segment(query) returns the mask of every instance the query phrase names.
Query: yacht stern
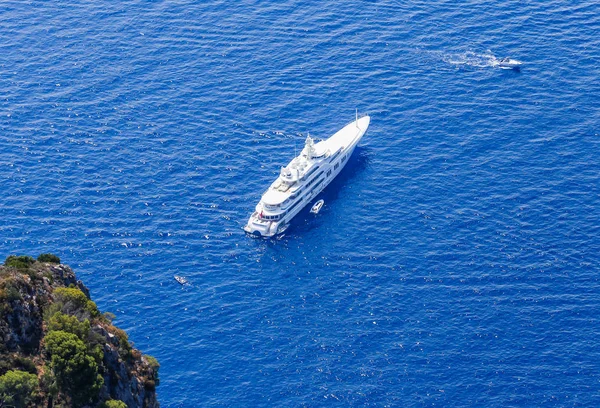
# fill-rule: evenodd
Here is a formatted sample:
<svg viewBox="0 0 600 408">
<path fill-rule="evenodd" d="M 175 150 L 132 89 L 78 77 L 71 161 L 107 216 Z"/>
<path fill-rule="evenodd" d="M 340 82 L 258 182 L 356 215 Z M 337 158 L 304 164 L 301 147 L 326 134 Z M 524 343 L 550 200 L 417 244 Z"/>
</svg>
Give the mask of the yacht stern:
<svg viewBox="0 0 600 408">
<path fill-rule="evenodd" d="M 281 221 L 277 222 L 266 220 L 260 218 L 257 213 L 254 213 L 249 219 L 247 223 L 243 228 L 246 233 L 250 235 L 258 238 L 263 237 L 272 237 L 285 231 L 288 226 Z"/>
</svg>

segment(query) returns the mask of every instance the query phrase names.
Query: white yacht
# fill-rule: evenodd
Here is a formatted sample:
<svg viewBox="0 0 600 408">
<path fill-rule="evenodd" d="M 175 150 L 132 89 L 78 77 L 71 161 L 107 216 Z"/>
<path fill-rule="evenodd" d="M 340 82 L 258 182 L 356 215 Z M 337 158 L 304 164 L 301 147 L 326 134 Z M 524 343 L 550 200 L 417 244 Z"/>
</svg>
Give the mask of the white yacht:
<svg viewBox="0 0 600 408">
<path fill-rule="evenodd" d="M 330 183 L 339 173 L 345 165 L 370 124 L 370 116 L 359 117 L 327 139 L 315 143 L 309 135 L 299 156 L 295 157 L 288 165 L 282 168 L 279 176 L 263 195 L 254 212 L 250 217 L 244 229 L 248 233 L 258 237 L 271 237 L 284 232 L 289 225 L 290 220 Z"/>
</svg>

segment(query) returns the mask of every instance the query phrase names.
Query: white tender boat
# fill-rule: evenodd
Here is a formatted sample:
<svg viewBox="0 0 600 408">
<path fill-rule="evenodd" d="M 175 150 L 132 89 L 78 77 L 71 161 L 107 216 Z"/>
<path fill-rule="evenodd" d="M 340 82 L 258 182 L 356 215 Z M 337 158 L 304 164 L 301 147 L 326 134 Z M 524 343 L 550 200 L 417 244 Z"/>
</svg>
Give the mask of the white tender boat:
<svg viewBox="0 0 600 408">
<path fill-rule="evenodd" d="M 297 214 L 335 178 L 344 167 L 356 146 L 365 133 L 370 123 L 370 116 L 359 117 L 327 139 L 316 143 L 308 136 L 303 149 L 299 156 L 295 157 L 288 165 L 282 168 L 279 176 L 262 196 L 253 213 L 244 228 L 247 233 L 257 237 L 272 237 L 285 231 L 289 225 L 290 220 Z"/>
<path fill-rule="evenodd" d="M 320 199 L 313 205 L 310 211 L 310 212 L 314 214 L 318 214 L 324 204 L 324 200 L 322 199 Z"/>
<path fill-rule="evenodd" d="M 500 59 L 497 64 L 497 66 L 503 69 L 518 69 L 522 66 L 522 62 L 506 57 L 507 58 Z"/>
</svg>

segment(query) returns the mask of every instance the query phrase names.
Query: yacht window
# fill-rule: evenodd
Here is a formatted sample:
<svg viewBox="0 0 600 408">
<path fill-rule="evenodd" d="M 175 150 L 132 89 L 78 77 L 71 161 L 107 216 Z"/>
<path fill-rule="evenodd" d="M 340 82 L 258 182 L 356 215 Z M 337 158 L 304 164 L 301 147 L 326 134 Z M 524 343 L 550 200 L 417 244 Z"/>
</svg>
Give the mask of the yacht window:
<svg viewBox="0 0 600 408">
<path fill-rule="evenodd" d="M 302 200 L 300 199 L 290 206 L 287 212 L 291 212 L 292 209 L 302 202 Z"/>
<path fill-rule="evenodd" d="M 314 191 L 322 184 L 323 180 L 322 178 L 317 184 L 316 182 L 316 185 L 311 189 L 310 193 L 312 193 Z"/>
<path fill-rule="evenodd" d="M 337 163 L 334 165 L 334 169 L 337 169 L 339 167 L 339 163 Z"/>
<path fill-rule="evenodd" d="M 305 179 L 309 177 L 311 175 L 317 170 L 318 170 L 319 167 L 315 167 L 309 171 L 303 178 Z"/>
<path fill-rule="evenodd" d="M 332 171 L 330 168 L 327 172 L 327 176 L 330 176 Z"/>
<path fill-rule="evenodd" d="M 322 171 L 305 185 L 307 186 L 307 187 L 311 185 L 315 182 L 317 178 L 321 176 L 323 173 L 323 171 Z"/>
</svg>

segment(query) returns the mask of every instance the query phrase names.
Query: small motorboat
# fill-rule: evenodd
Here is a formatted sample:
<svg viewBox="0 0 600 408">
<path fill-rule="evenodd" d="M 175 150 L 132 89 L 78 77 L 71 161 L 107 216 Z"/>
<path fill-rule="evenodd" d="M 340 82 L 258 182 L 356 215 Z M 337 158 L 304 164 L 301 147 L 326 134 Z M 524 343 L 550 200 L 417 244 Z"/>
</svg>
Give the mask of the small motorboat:
<svg viewBox="0 0 600 408">
<path fill-rule="evenodd" d="M 318 214 L 324 204 L 324 200 L 322 199 L 320 199 L 313 205 L 310 211 L 310 212 L 314 214 Z"/>
<path fill-rule="evenodd" d="M 176 281 L 182 285 L 184 285 L 188 284 L 188 282 L 186 278 L 184 277 L 175 275 L 174 278 Z"/>
<path fill-rule="evenodd" d="M 497 66 L 503 69 L 514 69 L 519 70 L 523 63 L 517 60 L 507 57 L 501 59 L 497 61 Z"/>
</svg>

